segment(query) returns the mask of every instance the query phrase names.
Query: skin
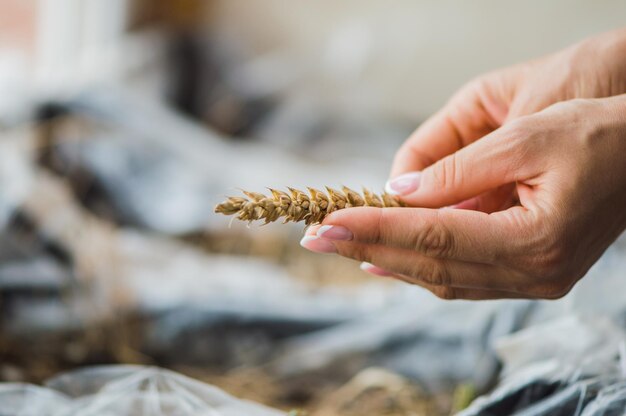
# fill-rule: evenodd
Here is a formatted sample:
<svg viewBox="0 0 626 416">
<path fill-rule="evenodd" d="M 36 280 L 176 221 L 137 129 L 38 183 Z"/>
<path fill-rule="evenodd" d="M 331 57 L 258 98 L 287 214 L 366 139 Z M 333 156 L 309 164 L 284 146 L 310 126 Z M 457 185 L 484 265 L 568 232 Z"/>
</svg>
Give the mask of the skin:
<svg viewBox="0 0 626 416">
<path fill-rule="evenodd" d="M 552 55 L 482 76 L 464 86 L 441 110 L 422 125 L 397 152 L 391 172 L 390 189 L 414 208 L 355 208 L 338 211 L 327 217 L 322 225 L 309 228 L 301 244 L 312 251 L 337 254 L 364 262 L 361 269 L 374 274 L 393 277 L 426 288 L 443 299 L 559 298 L 567 294 L 626 227 L 626 39 L 626 28 L 592 38 Z"/>
</svg>

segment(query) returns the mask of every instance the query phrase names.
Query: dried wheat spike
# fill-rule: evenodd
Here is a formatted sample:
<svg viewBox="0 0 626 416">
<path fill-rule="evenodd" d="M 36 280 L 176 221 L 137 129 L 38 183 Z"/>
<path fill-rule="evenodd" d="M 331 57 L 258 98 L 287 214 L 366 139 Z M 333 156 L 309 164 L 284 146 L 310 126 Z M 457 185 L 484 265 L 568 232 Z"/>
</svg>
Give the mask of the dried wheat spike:
<svg viewBox="0 0 626 416">
<path fill-rule="evenodd" d="M 265 224 L 276 221 L 282 217 L 284 223 L 292 221 L 296 222 L 303 221 L 308 225 L 321 223 L 326 216 L 332 212 L 340 209 L 365 206 L 374 207 L 400 207 L 404 206 L 399 200 L 390 194 L 383 193 L 380 197 L 365 188 L 361 194 L 344 186 L 341 191 L 326 187 L 327 193 L 313 188 L 308 188 L 308 193 L 288 187 L 289 192 L 282 191 L 270 188 L 271 196 L 253 192 L 243 191 L 246 197 L 230 197 L 215 207 L 215 212 L 227 215 L 235 215 L 240 220 L 251 222 L 257 220 L 264 220 Z"/>
</svg>

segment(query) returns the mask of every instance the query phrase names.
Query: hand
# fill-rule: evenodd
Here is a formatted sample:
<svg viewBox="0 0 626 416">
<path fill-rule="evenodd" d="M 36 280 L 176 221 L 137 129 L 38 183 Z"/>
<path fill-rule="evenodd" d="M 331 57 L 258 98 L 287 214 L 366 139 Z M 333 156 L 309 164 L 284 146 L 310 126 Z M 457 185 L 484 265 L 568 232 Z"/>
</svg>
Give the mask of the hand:
<svg viewBox="0 0 626 416">
<path fill-rule="evenodd" d="M 555 103 L 578 98 L 602 98 L 626 93 L 626 28 L 594 37 L 552 55 L 481 76 L 464 86 L 441 111 L 424 123 L 404 144 L 397 153 L 391 172 L 391 178 L 397 178 L 388 184 L 388 191 L 402 194 L 402 198 L 411 205 L 423 207 L 439 207 L 451 203 L 461 203 L 459 207 L 490 212 L 506 209 L 518 202 L 514 185 L 507 185 L 463 202 L 457 198 L 444 200 L 436 188 L 427 191 L 423 185 L 418 193 L 413 192 L 420 171 L 488 134 L 505 124 L 519 117 L 535 113 Z M 436 179 L 422 181 L 439 186 L 443 185 Z"/>
<path fill-rule="evenodd" d="M 464 147 L 424 169 L 419 182 L 410 195 L 411 201 L 435 207 L 449 205 L 507 186 L 514 188 L 521 204 L 490 213 L 479 210 L 414 208 L 356 208 L 337 211 L 327 217 L 322 226 L 310 228 L 301 244 L 312 251 L 335 253 L 365 262 L 363 268 L 375 274 L 387 275 L 422 286 L 444 299 L 541 298 L 557 298 L 565 295 L 626 227 L 626 95 L 601 99 L 577 99 L 555 104 L 535 114 L 519 117 L 472 143 L 463 143 Z"/>
</svg>

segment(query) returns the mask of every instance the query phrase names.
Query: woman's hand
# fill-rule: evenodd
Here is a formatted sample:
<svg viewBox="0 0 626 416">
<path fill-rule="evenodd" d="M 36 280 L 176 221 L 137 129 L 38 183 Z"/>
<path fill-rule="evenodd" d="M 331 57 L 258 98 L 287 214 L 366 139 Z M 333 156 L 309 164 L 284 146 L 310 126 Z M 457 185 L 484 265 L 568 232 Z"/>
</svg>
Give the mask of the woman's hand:
<svg viewBox="0 0 626 416">
<path fill-rule="evenodd" d="M 557 298 L 565 295 L 626 227 L 626 95 L 601 99 L 577 99 L 555 104 L 537 113 L 517 118 L 478 140 L 463 142 L 461 148 L 448 155 L 432 156 L 435 160 L 405 160 L 405 167 L 422 169 L 408 196 L 413 203 L 434 207 L 446 206 L 499 189 L 514 188 L 520 204 L 501 210 L 481 210 L 422 208 L 357 208 L 338 211 L 327 217 L 322 226 L 311 227 L 302 242 L 303 246 L 317 252 L 335 253 L 365 262 L 362 268 L 375 274 L 392 276 L 425 287 L 444 299 L 541 298 Z"/>
<path fill-rule="evenodd" d="M 624 229 L 626 220 L 626 94 L 626 67 L 626 28 L 595 37 L 550 56 L 479 77 L 460 90 L 447 105 L 418 129 L 397 152 L 387 190 L 398 195 L 407 203 L 420 208 L 381 209 L 361 208 L 338 211 L 327 218 L 322 226 L 309 229 L 301 245 L 314 251 L 335 253 L 363 261 L 362 269 L 375 274 L 392 276 L 423 286 L 443 298 L 483 299 L 520 297 L 557 298 L 566 294 Z M 449 206 L 462 209 L 437 209 Z"/>
<path fill-rule="evenodd" d="M 419 177 L 418 172 L 488 134 L 505 124 L 522 116 L 532 114 L 558 102 L 579 98 L 602 98 L 626 93 L 626 28 L 591 38 L 552 55 L 481 76 L 466 85 L 435 115 L 420 126 L 398 151 L 393 164 L 387 191 L 400 194 L 407 204 L 423 207 L 440 207 L 447 203 L 441 200 L 438 190 L 413 192 Z M 460 207 L 490 212 L 508 208 L 517 202 L 514 185 L 507 185 L 461 203 Z M 457 199 L 451 203 L 460 203 Z"/>
</svg>

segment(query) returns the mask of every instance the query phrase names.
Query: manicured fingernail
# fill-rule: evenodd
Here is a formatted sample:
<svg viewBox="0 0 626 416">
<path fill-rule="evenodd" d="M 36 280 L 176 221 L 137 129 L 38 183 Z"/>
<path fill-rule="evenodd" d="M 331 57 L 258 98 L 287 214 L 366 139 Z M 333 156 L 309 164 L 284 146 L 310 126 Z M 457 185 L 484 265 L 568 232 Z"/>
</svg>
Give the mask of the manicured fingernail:
<svg viewBox="0 0 626 416">
<path fill-rule="evenodd" d="M 306 229 L 305 234 L 307 236 L 316 236 L 317 234 L 317 232 L 321 226 L 319 225 L 312 225 Z"/>
<path fill-rule="evenodd" d="M 387 182 L 385 186 L 385 191 L 390 194 L 395 195 L 406 195 L 411 193 L 417 190 L 419 186 L 420 182 L 420 172 L 411 172 L 399 176 Z"/>
<path fill-rule="evenodd" d="M 360 269 L 366 272 L 374 275 L 386 277 L 394 275 L 393 274 L 379 267 L 367 262 L 364 262 L 360 264 Z"/>
<path fill-rule="evenodd" d="M 353 236 L 352 232 L 346 228 L 342 226 L 324 225 L 319 228 L 317 232 L 317 236 L 328 240 L 347 241 L 352 240 Z"/>
<path fill-rule="evenodd" d="M 337 251 L 334 245 L 330 241 L 320 238 L 316 236 L 305 236 L 300 240 L 300 245 L 304 248 L 317 253 L 321 253 L 325 254 L 336 253 Z"/>
</svg>

